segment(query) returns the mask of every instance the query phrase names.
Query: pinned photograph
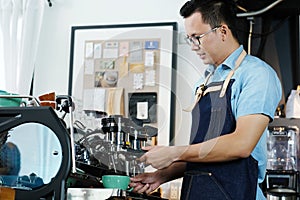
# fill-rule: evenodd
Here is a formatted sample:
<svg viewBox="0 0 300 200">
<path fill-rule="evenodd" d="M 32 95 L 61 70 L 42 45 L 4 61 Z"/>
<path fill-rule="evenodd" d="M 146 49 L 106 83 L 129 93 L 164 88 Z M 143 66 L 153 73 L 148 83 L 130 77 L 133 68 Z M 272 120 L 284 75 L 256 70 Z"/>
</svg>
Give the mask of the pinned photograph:
<svg viewBox="0 0 300 200">
<path fill-rule="evenodd" d="M 118 78 L 118 72 L 116 71 L 104 71 L 100 72 L 95 72 L 95 87 L 115 87 L 117 86 Z"/>
</svg>

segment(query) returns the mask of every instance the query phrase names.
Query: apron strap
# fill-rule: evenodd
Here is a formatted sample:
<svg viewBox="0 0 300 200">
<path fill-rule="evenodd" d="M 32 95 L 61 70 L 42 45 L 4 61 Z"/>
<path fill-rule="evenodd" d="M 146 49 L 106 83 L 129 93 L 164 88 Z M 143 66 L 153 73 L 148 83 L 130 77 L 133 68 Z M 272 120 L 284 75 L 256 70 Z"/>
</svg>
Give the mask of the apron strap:
<svg viewBox="0 0 300 200">
<path fill-rule="evenodd" d="M 207 88 L 204 92 L 202 96 L 205 96 L 207 93 L 214 92 L 221 90 L 222 86 L 220 85 L 216 85 L 218 86 L 212 86 Z"/>
<path fill-rule="evenodd" d="M 182 111 L 191 112 L 193 109 L 197 104 L 201 98 L 203 96 L 207 93 L 210 92 L 220 90 L 219 86 L 216 90 L 216 88 L 210 89 L 206 88 L 207 83 L 212 75 L 213 75 L 214 71 L 212 71 L 206 78 L 203 84 L 202 84 L 198 87 L 196 91 L 194 103 L 192 105 Z M 235 67 L 234 69 L 230 71 L 223 84 L 221 92 L 220 93 L 220 97 L 222 97 L 224 96 L 229 82 L 235 71 L 240 65 L 242 61 L 247 54 L 245 50 L 243 50 L 241 54 L 239 56 L 235 63 Z M 205 94 L 204 92 L 205 90 Z"/>
<path fill-rule="evenodd" d="M 195 95 L 194 103 L 187 108 L 186 109 L 182 109 L 184 110 L 182 111 L 191 112 L 196 105 L 199 101 L 203 95 L 203 93 L 206 89 L 206 86 L 208 81 L 212 75 L 213 75 L 214 71 L 211 71 L 207 76 L 203 84 L 200 85 L 197 89 Z"/>
<path fill-rule="evenodd" d="M 235 71 L 240 65 L 242 61 L 247 54 L 245 50 L 243 50 L 241 54 L 239 56 L 235 63 L 235 67 L 234 69 L 230 71 L 223 84 L 222 91 L 221 89 L 220 96 L 218 97 L 222 98 L 225 94 L 228 84 Z"/>
</svg>

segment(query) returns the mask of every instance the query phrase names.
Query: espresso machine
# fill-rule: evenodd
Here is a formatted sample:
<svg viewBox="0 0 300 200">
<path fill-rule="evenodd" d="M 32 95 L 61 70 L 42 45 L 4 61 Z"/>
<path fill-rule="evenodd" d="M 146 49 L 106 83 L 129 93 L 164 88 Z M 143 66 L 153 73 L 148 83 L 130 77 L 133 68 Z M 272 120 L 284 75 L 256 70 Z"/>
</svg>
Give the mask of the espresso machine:
<svg viewBox="0 0 300 200">
<path fill-rule="evenodd" d="M 100 176 L 104 174 L 120 174 L 129 176 L 133 176 L 144 172 L 145 167 L 144 163 L 138 161 L 138 158 L 144 154 L 142 147 L 147 146 L 149 141 L 150 140 L 157 135 L 157 128 L 149 126 L 141 126 L 137 125 L 131 120 L 120 115 L 113 115 L 106 117 L 101 118 L 101 124 L 100 128 L 84 133 L 81 129 L 76 129 L 75 133 L 81 132 L 82 137 L 75 142 L 76 156 L 76 161 L 77 167 L 84 168 L 84 170 L 96 176 Z"/>
<path fill-rule="evenodd" d="M 76 182 L 69 186 L 68 193 L 69 191 L 68 197 L 72 197 L 76 198 L 79 193 L 81 199 L 89 198 L 86 196 L 104 196 L 108 194 L 104 193 L 112 189 L 105 189 L 101 183 L 101 177 L 104 175 L 120 175 L 133 176 L 145 172 L 145 164 L 137 159 L 145 153 L 142 147 L 148 146 L 157 135 L 157 128 L 148 125 L 142 126 L 136 124 L 131 120 L 120 115 L 111 115 L 109 116 L 102 116 L 101 122 L 99 128 L 92 130 L 86 128 L 75 121 L 75 135 L 80 133 L 81 137 L 75 141 L 76 157 L 76 163 L 77 173 L 71 174 L 71 178 L 76 179 Z M 155 192 L 150 195 L 144 194 L 140 194 L 129 191 L 124 191 L 120 193 L 116 193 L 116 191 L 112 190 L 110 195 L 110 199 L 162 199 L 160 196 L 160 192 Z M 82 194 L 87 194 L 83 198 Z M 82 129 L 90 131 L 85 132 Z"/>
</svg>

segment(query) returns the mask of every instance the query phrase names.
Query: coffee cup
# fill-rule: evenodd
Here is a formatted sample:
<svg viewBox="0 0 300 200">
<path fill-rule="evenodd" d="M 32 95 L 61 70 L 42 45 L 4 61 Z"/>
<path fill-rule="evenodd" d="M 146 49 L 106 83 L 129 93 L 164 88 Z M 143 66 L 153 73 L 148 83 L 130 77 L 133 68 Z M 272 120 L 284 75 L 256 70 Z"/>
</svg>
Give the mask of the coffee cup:
<svg viewBox="0 0 300 200">
<path fill-rule="evenodd" d="M 103 175 L 102 177 L 102 181 L 103 185 L 105 188 L 116 189 L 127 190 L 131 188 L 128 188 L 130 182 L 130 178 L 129 176 L 121 175 Z"/>
</svg>

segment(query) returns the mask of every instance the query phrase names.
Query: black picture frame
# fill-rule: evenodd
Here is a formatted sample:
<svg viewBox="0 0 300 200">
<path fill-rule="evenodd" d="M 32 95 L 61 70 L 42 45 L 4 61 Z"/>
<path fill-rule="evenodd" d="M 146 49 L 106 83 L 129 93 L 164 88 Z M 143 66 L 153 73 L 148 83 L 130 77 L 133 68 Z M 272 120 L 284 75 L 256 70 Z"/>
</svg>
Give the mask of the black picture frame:
<svg viewBox="0 0 300 200">
<path fill-rule="evenodd" d="M 82 100 L 83 87 L 82 80 L 79 78 L 83 73 L 84 41 L 91 40 L 99 40 L 104 41 L 108 40 L 133 39 L 158 38 L 161 44 L 160 47 L 160 66 L 162 70 L 160 71 L 158 84 L 159 90 L 157 93 L 157 116 L 157 120 L 158 136 L 157 140 L 160 145 L 169 145 L 173 143 L 174 133 L 175 111 L 175 99 L 176 77 L 176 71 L 177 31 L 177 22 L 160 22 L 158 23 L 119 24 L 105 25 L 94 25 L 72 26 L 71 29 L 70 54 L 69 69 L 69 77 L 68 94 L 73 97 L 75 104 L 77 99 Z M 128 109 L 124 114 L 128 116 Z M 145 90 L 146 93 L 152 91 Z"/>
</svg>

